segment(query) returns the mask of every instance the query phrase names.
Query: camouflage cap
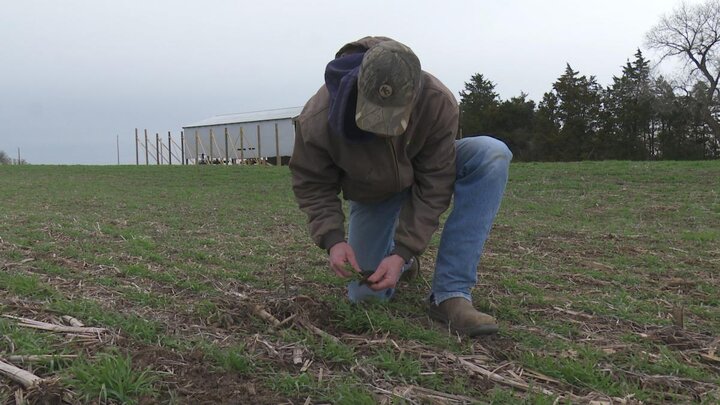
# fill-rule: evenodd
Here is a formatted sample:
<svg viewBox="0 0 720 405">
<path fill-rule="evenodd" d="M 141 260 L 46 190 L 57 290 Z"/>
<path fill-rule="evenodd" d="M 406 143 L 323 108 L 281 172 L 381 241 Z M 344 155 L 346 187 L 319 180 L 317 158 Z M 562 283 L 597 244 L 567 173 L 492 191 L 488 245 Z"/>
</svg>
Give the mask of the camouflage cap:
<svg viewBox="0 0 720 405">
<path fill-rule="evenodd" d="M 358 92 L 356 112 L 356 124 L 360 129 L 380 135 L 393 136 L 401 135 L 406 130 L 414 104 L 420 91 L 422 75 L 419 60 L 410 48 L 394 40 L 380 42 L 365 53 L 360 68 L 358 80 Z"/>
</svg>

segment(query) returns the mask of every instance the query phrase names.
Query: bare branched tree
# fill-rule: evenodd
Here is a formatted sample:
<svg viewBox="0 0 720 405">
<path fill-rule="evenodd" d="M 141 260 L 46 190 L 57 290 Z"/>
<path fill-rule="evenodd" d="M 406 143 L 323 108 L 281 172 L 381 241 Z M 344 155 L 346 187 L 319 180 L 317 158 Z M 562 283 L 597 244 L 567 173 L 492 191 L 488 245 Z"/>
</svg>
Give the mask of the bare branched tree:
<svg viewBox="0 0 720 405">
<path fill-rule="evenodd" d="M 0 165 L 4 165 L 11 164 L 12 162 L 12 160 L 4 151 L 0 150 Z"/>
<path fill-rule="evenodd" d="M 695 92 L 698 104 L 703 108 L 703 115 L 705 123 L 710 127 L 715 137 L 720 138 L 720 121 L 717 114 L 716 108 L 720 99 L 720 0 L 709 0 L 704 3 L 695 5 L 690 5 L 683 3 L 671 14 L 664 17 L 646 36 L 646 43 L 649 48 L 659 50 L 662 54 L 662 59 L 675 57 L 684 61 L 689 70 L 689 77 L 704 84 L 701 88 L 702 92 Z"/>
</svg>

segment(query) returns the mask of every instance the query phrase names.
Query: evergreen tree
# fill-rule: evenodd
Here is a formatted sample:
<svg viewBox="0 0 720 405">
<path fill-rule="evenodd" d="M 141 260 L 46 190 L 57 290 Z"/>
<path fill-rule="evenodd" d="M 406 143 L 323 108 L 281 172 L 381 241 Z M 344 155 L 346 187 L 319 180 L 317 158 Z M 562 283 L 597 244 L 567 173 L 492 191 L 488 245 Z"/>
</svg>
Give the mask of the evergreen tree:
<svg viewBox="0 0 720 405">
<path fill-rule="evenodd" d="M 545 138 L 543 151 L 548 154 L 542 160 L 573 160 L 596 159 L 600 158 L 598 151 L 598 133 L 601 126 L 601 102 L 602 90 L 593 77 L 579 76 L 579 72 L 573 70 L 568 63 L 564 74 L 554 83 L 552 92 L 545 94 L 540 105 L 538 126 L 547 132 L 542 134 Z"/>
<path fill-rule="evenodd" d="M 650 159 L 656 156 L 657 152 L 654 125 L 654 97 L 651 88 L 649 61 L 643 57 L 642 52 L 638 49 L 633 62 L 628 62 L 623 68 L 622 77 L 613 77 L 613 85 L 607 90 L 604 102 L 605 107 L 604 122 L 603 146 L 605 158 L 639 160 Z"/>
<path fill-rule="evenodd" d="M 481 74 L 477 73 L 471 77 L 470 81 L 465 83 L 465 89 L 460 92 L 461 102 L 460 100 L 461 125 L 463 136 L 468 136 L 476 134 L 491 133 L 495 130 L 493 119 L 499 104 L 498 94 L 494 92 L 495 84 L 488 80 Z"/>
<path fill-rule="evenodd" d="M 632 61 L 628 60 L 622 68 L 622 74 L 613 78 L 613 83 L 604 91 L 594 77 L 581 75 L 569 65 L 537 105 L 524 94 L 502 101 L 495 91 L 495 84 L 480 74 L 474 74 L 461 93 L 461 123 L 464 135 L 490 134 L 506 142 L 518 160 L 571 161 L 594 159 L 644 160 L 649 159 L 697 159 L 720 158 L 720 142 L 707 118 L 707 106 L 713 101 L 705 99 L 710 92 L 707 83 L 700 80 L 680 94 L 663 77 L 653 78 L 650 71 L 650 63 L 638 49 Z"/>
<path fill-rule="evenodd" d="M 562 150 L 563 146 L 560 139 L 560 131 L 562 124 L 559 114 L 559 100 L 555 93 L 549 92 L 544 94 L 543 98 L 539 105 L 535 120 L 534 128 L 537 132 L 536 140 L 534 148 L 536 160 L 551 161 L 559 160 L 562 155 Z"/>
<path fill-rule="evenodd" d="M 520 97 L 514 97 L 503 102 L 495 91 L 495 84 L 479 73 L 472 76 L 470 81 L 465 83 L 465 89 L 460 93 L 461 125 L 463 136 L 490 135 L 502 140 L 508 145 L 517 160 L 524 160 L 533 159 L 533 125 L 535 110 L 535 103 L 527 98 L 527 94 L 521 93 Z"/>
<path fill-rule="evenodd" d="M 516 160 L 532 160 L 536 159 L 534 122 L 535 112 L 535 102 L 527 99 L 527 94 L 521 92 L 521 95 L 501 102 L 496 111 L 495 115 L 492 119 L 494 126 L 494 130 L 493 134 L 506 143 L 513 153 Z"/>
</svg>

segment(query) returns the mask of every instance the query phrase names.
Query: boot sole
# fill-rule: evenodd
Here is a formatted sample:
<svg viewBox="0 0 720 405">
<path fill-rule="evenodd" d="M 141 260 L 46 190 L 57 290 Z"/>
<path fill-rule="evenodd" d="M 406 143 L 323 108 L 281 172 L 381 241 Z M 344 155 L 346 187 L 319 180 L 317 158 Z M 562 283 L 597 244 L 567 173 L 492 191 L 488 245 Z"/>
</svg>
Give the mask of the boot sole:
<svg viewBox="0 0 720 405">
<path fill-rule="evenodd" d="M 489 335 L 497 334 L 499 330 L 499 325 L 491 324 L 489 325 L 484 325 L 472 328 L 464 329 L 455 329 L 450 326 L 451 330 L 455 331 L 456 333 L 463 334 L 470 337 Z"/>
<path fill-rule="evenodd" d="M 471 337 L 496 334 L 499 330 L 498 324 L 485 324 L 467 328 L 455 328 L 442 313 L 435 311 L 432 308 L 427 311 L 431 319 L 449 326 L 449 327 L 452 332 Z"/>
</svg>

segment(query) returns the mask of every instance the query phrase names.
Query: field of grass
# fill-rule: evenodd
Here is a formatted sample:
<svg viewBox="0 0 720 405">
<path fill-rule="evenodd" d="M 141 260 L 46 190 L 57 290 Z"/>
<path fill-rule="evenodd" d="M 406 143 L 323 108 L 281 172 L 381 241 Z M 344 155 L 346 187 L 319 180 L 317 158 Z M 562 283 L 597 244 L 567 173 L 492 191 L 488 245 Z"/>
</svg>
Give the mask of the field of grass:
<svg viewBox="0 0 720 405">
<path fill-rule="evenodd" d="M 185 403 L 339 403 L 344 404 L 415 403 L 702 403 L 720 403 L 720 162 L 592 162 L 554 164 L 513 163 L 505 199 L 478 270 L 479 282 L 473 293 L 476 306 L 499 318 L 500 335 L 470 340 L 453 335 L 427 318 L 424 306 L 438 240 L 437 236 L 423 257 L 422 279 L 401 286 L 396 299 L 388 304 L 349 305 L 344 298 L 344 282 L 327 269 L 325 253 L 310 243 L 303 214 L 294 205 L 287 167 L 192 167 L 0 166 L 0 360 L 43 377 L 41 384 L 24 390 L 7 376 L 0 376 L 0 403 L 14 404 L 42 399 L 72 403 Z M 68 315 L 97 330 L 70 329 L 56 332 L 27 327 L 30 320 L 68 326 Z"/>
</svg>

